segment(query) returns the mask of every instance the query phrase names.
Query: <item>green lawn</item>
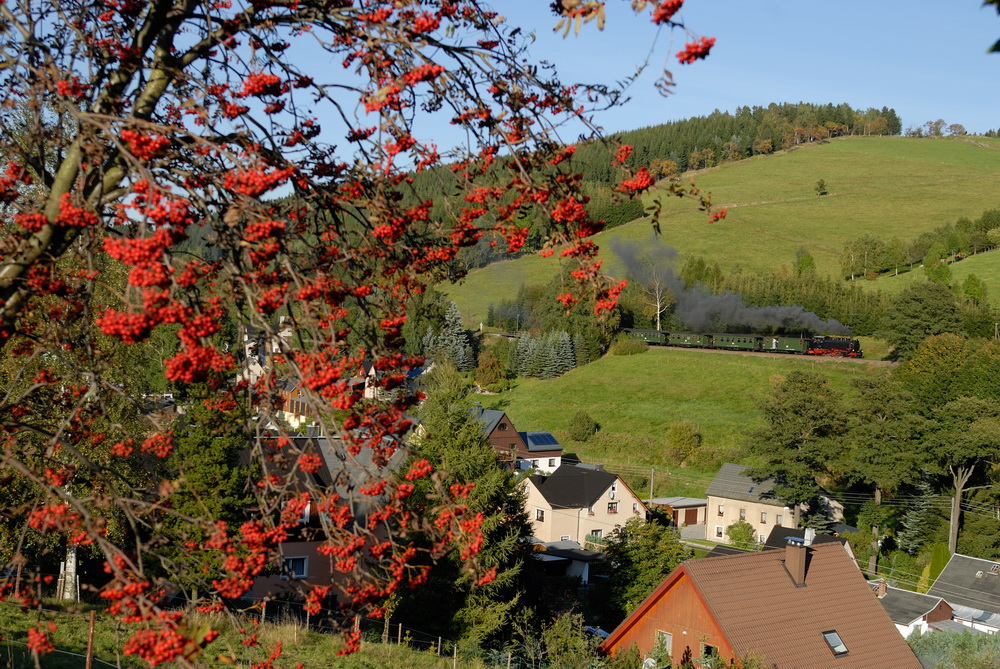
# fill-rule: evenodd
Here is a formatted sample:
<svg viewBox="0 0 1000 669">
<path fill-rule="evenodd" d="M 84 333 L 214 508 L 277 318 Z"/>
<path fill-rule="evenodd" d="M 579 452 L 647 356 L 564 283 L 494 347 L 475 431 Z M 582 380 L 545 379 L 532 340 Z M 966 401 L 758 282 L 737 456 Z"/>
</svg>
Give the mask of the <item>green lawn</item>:
<svg viewBox="0 0 1000 669">
<path fill-rule="evenodd" d="M 979 138 L 912 139 L 895 137 L 873 138 L 846 138 L 785 153 L 726 165 L 697 174 L 697 185 L 712 192 L 714 205 L 730 208 L 727 219 L 711 226 L 689 201 L 666 199 L 662 224 L 662 242 L 678 248 L 682 256 L 702 255 L 727 268 L 735 266 L 771 270 L 790 264 L 800 246 L 809 249 L 820 273 L 840 273 L 839 256 L 844 243 L 867 233 L 889 240 L 895 236 L 907 242 L 922 232 L 963 217 L 977 218 L 985 209 L 1000 207 L 1000 191 L 995 187 L 1000 170 L 1000 140 Z M 513 297 L 520 286 L 547 282 L 558 270 L 558 259 L 533 256 L 497 264 L 472 272 L 462 284 L 444 288 L 459 307 L 467 323 L 476 324 L 485 320 L 488 304 Z M 653 239 L 649 220 L 641 219 L 597 235 L 607 271 L 614 274 L 622 271 L 609 247 L 613 240 L 647 243 Z M 816 197 L 814 187 L 819 179 L 825 179 L 830 194 Z"/>
</svg>

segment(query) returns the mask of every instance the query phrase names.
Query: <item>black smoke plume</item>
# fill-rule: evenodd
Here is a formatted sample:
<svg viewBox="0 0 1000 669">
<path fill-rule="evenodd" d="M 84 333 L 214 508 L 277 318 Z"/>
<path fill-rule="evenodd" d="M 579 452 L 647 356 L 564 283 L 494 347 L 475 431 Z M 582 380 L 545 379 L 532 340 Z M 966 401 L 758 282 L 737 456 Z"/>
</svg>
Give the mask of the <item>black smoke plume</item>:
<svg viewBox="0 0 1000 669">
<path fill-rule="evenodd" d="M 850 329 L 835 319 L 823 319 L 799 306 L 748 306 L 741 296 L 729 291 L 715 294 L 701 283 L 688 287 L 675 269 L 678 258 L 677 249 L 657 243 L 653 245 L 613 241 L 610 247 L 623 264 L 628 278 L 646 285 L 660 281 L 668 287 L 674 298 L 673 316 L 684 323 L 685 329 L 699 332 L 736 330 L 763 334 L 773 332 L 851 335 Z"/>
</svg>

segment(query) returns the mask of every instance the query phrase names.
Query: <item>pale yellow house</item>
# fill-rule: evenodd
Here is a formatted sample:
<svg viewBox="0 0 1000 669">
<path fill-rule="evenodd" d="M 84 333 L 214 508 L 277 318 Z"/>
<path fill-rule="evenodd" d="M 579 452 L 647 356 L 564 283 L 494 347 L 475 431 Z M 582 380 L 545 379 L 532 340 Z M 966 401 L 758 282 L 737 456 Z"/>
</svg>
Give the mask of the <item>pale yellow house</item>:
<svg viewBox="0 0 1000 669">
<path fill-rule="evenodd" d="M 539 474 L 528 477 L 523 483 L 526 495 L 526 507 L 532 527 L 532 535 L 542 542 L 572 541 L 584 545 L 588 536 L 607 537 L 633 517 L 646 518 L 647 508 L 635 493 L 615 474 L 605 471 L 602 466 L 563 464 L 550 474 Z"/>
<path fill-rule="evenodd" d="M 775 497 L 773 490 L 773 481 L 767 480 L 757 483 L 744 473 L 749 467 L 726 463 L 721 468 L 706 491 L 707 500 L 706 539 L 722 543 L 729 543 L 725 531 L 728 526 L 741 520 L 750 524 L 759 543 L 763 544 L 775 525 L 788 528 L 798 527 L 803 509 L 799 507 L 789 507 Z"/>
</svg>

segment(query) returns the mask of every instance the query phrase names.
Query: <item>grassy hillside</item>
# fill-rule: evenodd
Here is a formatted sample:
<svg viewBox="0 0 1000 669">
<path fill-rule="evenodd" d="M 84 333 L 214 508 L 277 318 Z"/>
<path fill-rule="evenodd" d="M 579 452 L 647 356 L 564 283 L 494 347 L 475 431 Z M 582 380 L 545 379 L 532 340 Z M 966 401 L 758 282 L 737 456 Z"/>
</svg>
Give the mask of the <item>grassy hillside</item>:
<svg viewBox="0 0 1000 669">
<path fill-rule="evenodd" d="M 850 379 L 872 373 L 872 367 L 862 363 L 795 356 L 755 356 L 651 347 L 647 352 L 634 356 L 608 356 L 553 380 L 522 379 L 513 391 L 480 399 L 485 407 L 505 410 L 519 430 L 551 430 L 568 452 L 576 453 L 584 463 L 607 463 L 612 470 L 648 470 L 649 466 L 676 468 L 678 463 L 669 457 L 666 430 L 675 421 L 693 420 L 703 438 L 703 462 L 708 465 L 713 457 L 722 460 L 740 459 L 750 436 L 763 424 L 758 402 L 769 394 L 771 378 L 798 369 L 814 370 L 830 378 L 836 389 L 848 390 Z M 602 426 L 598 435 L 586 444 L 568 439 L 569 420 L 582 409 Z M 696 486 L 682 493 L 703 494 Z M 711 476 L 702 477 L 706 485 Z"/>
<path fill-rule="evenodd" d="M 974 274 L 984 281 L 988 290 L 988 295 L 993 303 L 1000 298 L 1000 251 L 995 250 L 974 255 L 949 265 L 952 275 L 952 285 L 961 284 L 970 274 Z M 874 281 L 863 281 L 862 285 L 891 294 L 900 292 L 915 282 L 922 282 L 927 279 L 921 267 L 915 267 L 912 271 L 903 273 L 897 276 L 887 276 L 881 277 Z"/>
<path fill-rule="evenodd" d="M 682 255 L 703 255 L 726 267 L 737 265 L 768 270 L 791 263 L 800 246 L 810 250 L 821 273 L 839 273 L 839 256 L 844 243 L 868 232 L 884 239 L 912 240 L 920 233 L 963 216 L 975 218 L 987 209 L 1000 207 L 1000 192 L 995 187 L 1000 168 L 1000 139 L 969 138 L 913 139 L 896 137 L 872 138 L 844 138 L 774 156 L 760 157 L 715 168 L 697 175 L 698 186 L 712 191 L 714 204 L 730 208 L 727 220 L 710 226 L 692 204 L 675 198 L 665 201 L 662 242 L 678 248 Z M 557 260 L 531 257 L 496 264 L 472 273 L 463 284 L 446 288 L 469 324 L 484 321 L 488 304 L 512 296 L 522 284 L 544 283 L 558 271 Z M 646 243 L 652 239 L 649 221 L 641 219 L 596 236 L 609 272 L 621 271 L 609 249 L 613 239 Z M 818 198 L 814 189 L 819 178 L 825 180 L 830 194 Z"/>
</svg>

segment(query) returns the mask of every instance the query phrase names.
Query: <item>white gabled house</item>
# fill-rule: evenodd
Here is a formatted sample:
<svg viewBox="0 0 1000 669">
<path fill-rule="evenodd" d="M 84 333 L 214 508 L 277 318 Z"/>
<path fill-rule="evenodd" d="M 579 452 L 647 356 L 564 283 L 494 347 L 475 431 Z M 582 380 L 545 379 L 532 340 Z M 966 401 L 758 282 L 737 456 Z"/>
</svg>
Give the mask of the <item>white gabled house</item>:
<svg viewBox="0 0 1000 669">
<path fill-rule="evenodd" d="M 526 507 L 532 526 L 532 533 L 540 542 L 573 541 L 585 546 L 587 537 L 607 537 L 633 517 L 647 518 L 647 507 L 619 476 L 604 470 L 602 465 L 563 464 L 550 474 L 538 474 L 528 477 L 523 483 L 526 495 Z"/>
</svg>

